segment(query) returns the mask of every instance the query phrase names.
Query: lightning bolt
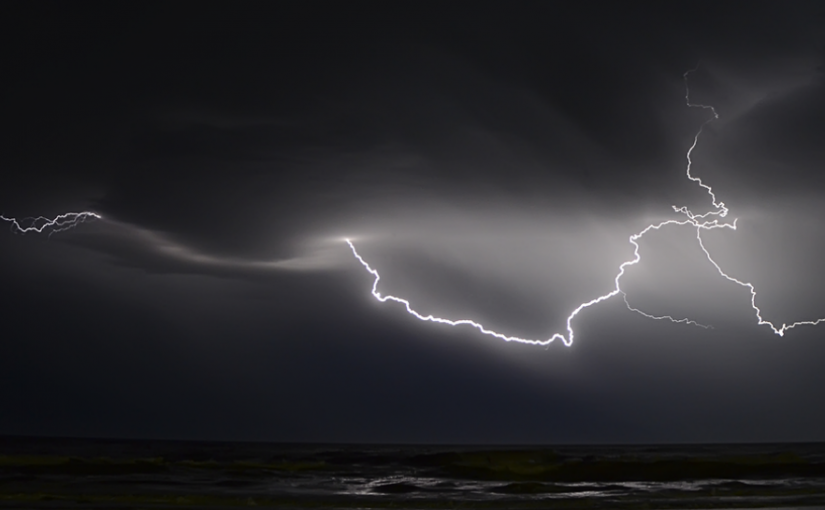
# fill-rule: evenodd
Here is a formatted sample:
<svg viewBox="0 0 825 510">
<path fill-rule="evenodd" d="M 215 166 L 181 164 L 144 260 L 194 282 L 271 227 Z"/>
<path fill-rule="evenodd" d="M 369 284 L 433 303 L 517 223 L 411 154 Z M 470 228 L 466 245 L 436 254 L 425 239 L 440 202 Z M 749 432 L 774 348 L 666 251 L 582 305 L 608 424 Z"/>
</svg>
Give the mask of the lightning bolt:
<svg viewBox="0 0 825 510">
<path fill-rule="evenodd" d="M 675 212 L 681 214 L 687 219 L 678 220 L 674 219 L 650 225 L 639 232 L 630 236 L 629 241 L 633 248 L 633 258 L 619 265 L 612 290 L 576 307 L 566 319 L 566 335 L 562 333 L 555 333 L 547 339 L 528 339 L 504 334 L 488 329 L 478 322 L 468 319 L 451 320 L 430 315 L 423 315 L 414 309 L 408 300 L 392 295 L 382 295 L 378 290 L 381 275 L 361 257 L 350 239 L 345 239 L 355 257 L 374 278 L 371 293 L 377 300 L 383 303 L 390 301 L 404 305 L 407 312 L 420 320 L 453 326 L 471 326 L 484 334 L 510 342 L 516 342 L 534 345 L 548 345 L 556 340 L 560 340 L 567 346 L 572 345 L 574 338 L 573 320 L 585 309 L 607 300 L 620 294 L 628 309 L 650 319 L 695 325 L 706 329 L 711 327 L 687 318 L 678 319 L 668 315 L 658 316 L 647 313 L 631 305 L 626 294 L 621 288 L 620 281 L 628 268 L 639 263 L 641 259 L 639 241 L 648 232 L 671 226 L 689 226 L 695 228 L 697 241 L 708 260 L 722 277 L 749 290 L 751 295 L 751 305 L 755 313 L 759 325 L 767 325 L 776 335 L 783 336 L 786 331 L 800 325 L 815 325 L 825 322 L 825 318 L 809 321 L 801 321 L 783 325 L 778 328 L 772 323 L 763 319 L 760 308 L 756 304 L 756 291 L 753 284 L 742 281 L 727 274 L 713 258 L 703 242 L 701 235 L 703 230 L 725 229 L 736 230 L 737 220 L 729 221 L 721 221 L 728 216 L 729 210 L 724 203 L 718 200 L 711 186 L 692 174 L 692 154 L 706 125 L 720 117 L 713 106 L 690 102 L 689 75 L 699 69 L 698 64 L 696 68 L 686 71 L 683 75 L 686 105 L 690 108 L 697 108 L 709 111 L 712 115 L 700 125 L 686 154 L 686 166 L 685 171 L 687 178 L 705 190 L 710 197 L 712 209 L 702 214 L 696 214 L 686 207 L 671 206 Z"/>
<path fill-rule="evenodd" d="M 729 213 L 723 202 L 717 202 L 717 198 L 710 186 L 703 183 L 701 179 L 692 175 L 691 170 L 692 162 L 690 156 L 697 144 L 703 128 L 708 123 L 719 118 L 718 114 L 713 106 L 698 104 L 691 104 L 689 96 L 688 75 L 697 70 L 699 66 L 683 74 L 686 92 L 685 98 L 688 106 L 710 110 L 714 114 L 712 118 L 702 124 L 694 139 L 693 143 L 687 153 L 687 177 L 706 190 L 710 196 L 715 210 L 701 215 L 694 215 L 685 207 L 673 209 L 686 215 L 690 219 L 696 222 L 696 237 L 700 247 L 705 254 L 708 260 L 722 277 L 740 286 L 748 289 L 751 295 L 750 304 L 755 313 L 758 325 L 767 326 L 777 335 L 781 337 L 789 330 L 795 327 L 803 325 L 815 326 L 825 321 L 825 318 L 795 322 L 790 324 L 783 324 L 779 327 L 769 321 L 764 320 L 761 310 L 756 303 L 756 289 L 752 283 L 740 280 L 727 274 L 713 258 L 702 240 L 701 233 L 703 229 L 707 229 L 706 224 L 696 221 L 714 215 L 724 217 Z M 736 220 L 731 224 L 723 224 L 722 226 L 736 230 Z"/>
<path fill-rule="evenodd" d="M 777 328 L 772 322 L 764 320 L 761 310 L 756 303 L 756 289 L 752 283 L 742 281 L 725 273 L 720 266 L 712 257 L 709 251 L 705 246 L 701 236 L 701 232 L 702 228 L 698 228 L 696 237 L 699 245 L 709 261 L 721 276 L 730 281 L 749 290 L 751 296 L 750 303 L 753 310 L 754 310 L 758 325 L 763 325 L 767 326 L 777 335 L 781 337 L 784 336 L 785 332 L 797 326 L 806 325 L 815 326 L 825 321 L 825 318 L 795 322 L 790 324 L 782 324 L 782 326 Z M 735 230 L 735 223 L 730 227 Z"/>
<path fill-rule="evenodd" d="M 656 316 L 645 312 L 631 306 L 620 286 L 620 280 L 628 267 L 638 264 L 641 260 L 640 247 L 637 241 L 652 230 L 658 230 L 665 226 L 672 225 L 693 225 L 695 220 L 670 220 L 650 225 L 638 233 L 630 236 L 629 241 L 634 247 L 634 258 L 621 264 L 618 273 L 614 279 L 614 288 L 609 292 L 579 305 L 566 319 L 566 325 L 567 335 L 556 333 L 547 339 L 527 339 L 503 334 L 486 328 L 478 322 L 468 319 L 451 320 L 429 315 L 423 315 L 412 308 L 408 300 L 392 295 L 384 296 L 377 290 L 381 275 L 367 263 L 358 252 L 350 239 L 345 239 L 355 257 L 374 278 L 371 294 L 380 302 L 392 301 L 404 305 L 408 313 L 421 320 L 454 326 L 463 325 L 471 326 L 486 335 L 492 336 L 508 342 L 515 342 L 536 345 L 548 345 L 556 340 L 560 340 L 567 346 L 572 345 L 574 337 L 572 322 L 575 317 L 585 309 L 620 294 L 622 295 L 628 309 L 651 319 L 660 320 L 668 320 L 672 322 L 690 324 L 705 328 L 711 327 L 686 318 L 678 319 L 668 315 Z M 724 224 L 709 224 L 707 228 L 721 228 L 728 226 Z"/>
<path fill-rule="evenodd" d="M 13 232 L 20 233 L 30 233 L 28 232 L 42 233 L 47 230 L 50 236 L 55 233 L 69 230 L 90 219 L 102 219 L 102 216 L 96 213 L 87 211 L 81 212 L 72 212 L 59 215 L 51 219 L 43 216 L 35 217 L 28 217 L 20 220 L 0 215 L 0 220 L 11 223 L 11 228 Z"/>
<path fill-rule="evenodd" d="M 815 326 L 825 321 L 825 318 L 784 324 L 780 328 L 763 318 L 761 309 L 756 305 L 757 293 L 753 284 L 728 275 L 713 258 L 702 239 L 702 231 L 718 229 L 737 230 L 737 220 L 725 220 L 730 210 L 719 200 L 711 187 L 692 174 L 692 154 L 706 125 L 720 117 L 713 106 L 690 102 L 689 75 L 698 70 L 698 66 L 682 74 L 685 87 L 685 103 L 690 108 L 697 108 L 709 111 L 712 115 L 700 125 L 686 154 L 685 172 L 688 179 L 706 191 L 713 207 L 705 213 L 696 214 L 686 207 L 672 206 L 673 211 L 682 215 L 684 219 L 672 219 L 649 225 L 639 232 L 629 237 L 629 242 L 633 247 L 633 258 L 620 264 L 610 291 L 577 306 L 566 319 L 566 333 L 555 333 L 547 339 L 528 339 L 496 332 L 471 319 L 454 320 L 438 317 L 431 314 L 425 315 L 415 310 L 409 301 L 400 297 L 382 294 L 377 290 L 381 276 L 358 252 L 350 239 L 345 239 L 353 255 L 374 278 L 371 293 L 377 300 L 383 303 L 390 301 L 403 305 L 408 313 L 420 320 L 453 326 L 471 326 L 483 334 L 507 341 L 538 345 L 547 345 L 559 339 L 567 346 L 573 345 L 574 337 L 573 321 L 585 309 L 621 294 L 627 309 L 652 320 L 666 320 L 674 323 L 689 324 L 704 328 L 712 327 L 687 318 L 678 318 L 668 315 L 657 316 L 632 306 L 621 287 L 620 282 L 627 269 L 641 261 L 639 240 L 649 232 L 672 226 L 687 226 L 695 229 L 697 242 L 709 262 L 722 277 L 731 282 L 748 289 L 751 295 L 750 304 L 755 313 L 758 325 L 768 326 L 776 335 L 784 336 L 785 332 L 797 326 L 806 325 Z M 43 216 L 25 218 L 20 220 L 0 215 L 0 220 L 11 223 L 11 231 L 18 233 L 43 233 L 48 231 L 49 235 L 71 229 L 88 220 L 103 219 L 101 215 L 88 211 L 61 214 L 51 219 Z"/>
</svg>

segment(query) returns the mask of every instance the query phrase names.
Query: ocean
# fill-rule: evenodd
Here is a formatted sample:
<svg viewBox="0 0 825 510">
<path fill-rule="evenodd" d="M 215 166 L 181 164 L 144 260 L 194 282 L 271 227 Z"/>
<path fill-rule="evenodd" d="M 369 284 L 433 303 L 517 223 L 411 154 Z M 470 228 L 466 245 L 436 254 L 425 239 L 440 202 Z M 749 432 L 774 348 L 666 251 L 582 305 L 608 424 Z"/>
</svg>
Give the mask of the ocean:
<svg viewBox="0 0 825 510">
<path fill-rule="evenodd" d="M 350 445 L 0 437 L 0 508 L 108 508 L 129 509 L 166 508 L 215 509 L 253 506 L 277 508 L 353 509 L 508 508 L 663 509 L 674 508 L 774 508 L 825 507 L 825 444 L 542 446 Z"/>
</svg>

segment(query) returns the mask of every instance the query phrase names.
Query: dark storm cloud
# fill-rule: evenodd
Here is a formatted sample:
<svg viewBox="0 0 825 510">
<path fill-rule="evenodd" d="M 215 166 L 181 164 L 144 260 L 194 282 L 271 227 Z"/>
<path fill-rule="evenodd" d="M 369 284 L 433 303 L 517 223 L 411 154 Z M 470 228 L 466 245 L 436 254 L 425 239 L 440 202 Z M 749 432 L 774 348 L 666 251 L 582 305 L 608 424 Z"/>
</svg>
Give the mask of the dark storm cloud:
<svg viewBox="0 0 825 510">
<path fill-rule="evenodd" d="M 740 219 L 739 231 L 708 234 L 708 246 L 728 271 L 757 283 L 766 317 L 780 322 L 819 313 L 822 298 L 810 282 L 825 233 L 819 228 L 822 92 L 821 8 L 816 3 L 725 5 L 709 2 L 657 6 L 606 3 L 408 4 L 326 6 L 309 2 L 300 6 L 95 9 L 61 6 L 36 14 L 18 3 L 5 19 L 18 19 L 5 62 L 4 165 L 10 175 L 0 190 L 4 215 L 28 215 L 91 207 L 107 219 L 47 240 L 10 234 L 1 240 L 7 323 L 25 326 L 8 330 L 2 348 L 4 397 L 11 403 L 0 418 L 0 431 L 289 440 L 514 442 L 822 439 L 820 329 L 805 329 L 781 339 L 756 326 L 747 291 L 721 279 L 703 258 L 690 229 L 670 229 L 642 241 L 643 264 L 629 270 L 623 283 L 632 304 L 652 313 L 692 317 L 716 327 L 710 331 L 642 318 L 616 298 L 582 313 L 574 322 L 578 341 L 568 350 L 556 343 L 546 350 L 500 342 L 464 329 L 420 323 L 392 304 L 377 304 L 368 293 L 372 280 L 340 240 L 348 235 L 382 275 L 381 291 L 407 296 L 421 311 L 476 318 L 507 333 L 542 338 L 561 330 L 572 307 L 610 290 L 619 263 L 633 256 L 627 236 L 672 215 L 671 204 L 707 211 L 708 197 L 684 176 L 685 151 L 708 112 L 685 107 L 682 73 L 702 62 L 691 78 L 692 98 L 715 105 L 723 118 L 707 126 L 695 155 L 695 168 Z"/>
<path fill-rule="evenodd" d="M 559 17 L 580 18 L 580 12 L 562 12 L 534 24 L 523 34 L 508 31 L 507 20 L 522 13 L 503 14 L 508 37 L 496 37 L 496 10 L 467 13 L 468 21 L 491 29 L 498 52 L 480 50 L 494 44 L 459 27 L 455 35 L 436 29 L 432 36 L 411 39 L 412 44 L 389 38 L 386 52 L 354 43 L 342 45 L 339 65 L 324 66 L 330 78 L 314 80 L 317 70 L 311 49 L 306 66 L 284 57 L 283 50 L 259 50 L 245 67 L 217 54 L 211 66 L 236 72 L 216 78 L 206 65 L 194 64 L 194 73 L 183 77 L 180 94 L 191 84 L 201 101 L 186 114 L 159 112 L 160 119 L 190 118 L 172 133 L 148 122 L 137 139 L 133 155 L 141 162 L 120 177 L 101 207 L 110 213 L 141 224 L 125 206 L 131 202 L 152 203 L 152 208 L 187 206 L 198 213 L 214 189 L 245 196 L 250 187 L 270 193 L 249 203 L 265 200 L 299 232 L 318 208 L 339 210 L 344 217 L 360 202 L 393 202 L 436 195 L 449 202 L 511 196 L 538 202 L 540 206 L 563 209 L 584 194 L 612 201 L 610 208 L 640 201 L 660 205 L 660 190 L 680 182 L 679 159 L 685 138 L 695 127 L 695 116 L 680 104 L 681 73 L 693 56 L 683 55 L 693 45 L 710 48 L 712 58 L 734 60 L 757 54 L 765 47 L 761 22 L 768 7 L 704 13 L 700 4 L 683 16 L 666 16 L 646 33 L 658 37 L 655 47 L 623 33 L 641 21 L 626 13 L 615 26 L 600 17 L 588 19 L 590 31 L 559 31 Z M 804 46 L 804 30 L 798 30 L 799 13 L 779 13 L 772 30 L 778 33 L 767 58 L 775 60 Z M 226 206 L 219 216 L 244 228 L 265 228 L 266 214 L 242 223 L 238 216 L 257 216 Z M 240 96 L 239 106 L 221 116 L 211 103 L 226 102 L 226 96 Z M 294 85 L 296 70 L 308 71 L 309 92 Z M 226 82 L 236 82 L 240 90 L 252 86 L 251 93 L 222 94 Z M 254 36 L 239 36 L 230 43 L 238 48 L 253 47 Z M 182 176 L 179 183 L 167 185 L 168 175 Z M 199 236 L 215 236 L 212 222 L 209 230 Z M 749 65 L 772 67 L 772 60 Z M 215 169 L 214 160 L 230 163 Z M 217 78 L 214 88 L 203 84 Z M 460 14 L 447 11 L 447 19 Z M 194 231 L 199 225 L 180 227 Z M 724 23 L 740 19 L 733 27 Z"/>
<path fill-rule="evenodd" d="M 709 142 L 707 149 L 709 155 L 730 180 L 738 179 L 743 201 L 748 201 L 747 195 L 757 193 L 764 197 L 772 195 L 779 197 L 797 194 L 805 194 L 822 187 L 821 163 L 823 155 L 822 141 L 825 135 L 825 80 L 808 77 L 807 81 L 766 96 L 736 118 L 718 128 L 716 136 Z"/>
</svg>

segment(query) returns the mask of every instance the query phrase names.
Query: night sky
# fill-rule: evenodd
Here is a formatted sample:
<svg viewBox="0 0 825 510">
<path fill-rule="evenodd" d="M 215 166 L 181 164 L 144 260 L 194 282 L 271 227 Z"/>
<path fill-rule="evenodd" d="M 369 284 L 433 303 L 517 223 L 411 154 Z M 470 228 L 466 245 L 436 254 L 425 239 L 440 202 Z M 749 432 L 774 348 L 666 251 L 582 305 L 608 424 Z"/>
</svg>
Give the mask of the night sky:
<svg viewBox="0 0 825 510">
<path fill-rule="evenodd" d="M 731 275 L 754 283 L 764 318 L 778 325 L 825 316 L 825 10 L 820 2 L 514 3 L 445 2 L 319 3 L 303 1 L 209 7 L 201 3 L 1 3 L 0 213 L 14 218 L 90 210 L 104 217 L 50 236 L 0 229 L 0 434 L 235 440 L 412 443 L 619 443 L 825 440 L 825 326 L 795 328 L 781 338 L 756 322 L 748 291 L 721 278 L 703 255 L 691 227 L 664 229 L 641 240 L 642 263 L 629 269 L 621 282 L 631 304 L 650 313 L 689 317 L 714 329 L 645 319 L 614 298 L 581 312 L 575 319 L 576 342 L 539 347 L 504 342 L 471 329 L 419 322 L 397 304 L 377 302 L 370 294 L 372 279 L 342 241 L 347 236 L 382 276 L 380 291 L 408 298 L 419 311 L 449 318 L 470 318 L 510 335 L 544 339 L 565 329 L 565 319 L 578 304 L 610 291 L 619 265 L 634 256 L 628 237 L 653 222 L 676 218 L 672 205 L 710 211 L 708 195 L 685 177 L 685 154 L 709 111 L 686 106 L 683 73 L 701 63 L 690 77 L 691 101 L 715 105 L 721 119 L 707 125 L 693 155 L 694 169 L 738 219 L 738 230 L 708 232 L 704 242 Z"/>
</svg>

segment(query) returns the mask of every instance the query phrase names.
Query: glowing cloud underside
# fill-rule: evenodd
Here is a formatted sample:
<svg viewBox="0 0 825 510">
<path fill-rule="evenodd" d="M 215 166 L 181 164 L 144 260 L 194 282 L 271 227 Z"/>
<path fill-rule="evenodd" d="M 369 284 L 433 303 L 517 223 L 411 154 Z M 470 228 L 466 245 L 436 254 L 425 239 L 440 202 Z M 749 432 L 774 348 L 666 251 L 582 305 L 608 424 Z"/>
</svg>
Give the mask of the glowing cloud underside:
<svg viewBox="0 0 825 510">
<path fill-rule="evenodd" d="M 562 333 L 555 333 L 547 339 L 527 339 L 508 335 L 485 328 L 482 324 L 469 319 L 452 320 L 429 315 L 424 315 L 416 311 L 408 300 L 390 295 L 384 296 L 377 290 L 380 279 L 378 271 L 373 268 L 363 259 L 349 239 L 345 240 L 355 257 L 374 278 L 371 294 L 381 302 L 391 301 L 404 305 L 407 312 L 420 320 L 455 326 L 465 325 L 473 327 L 484 334 L 508 341 L 537 345 L 547 345 L 559 339 L 567 346 L 572 345 L 574 338 L 573 319 L 585 309 L 616 296 L 621 295 L 628 309 L 648 318 L 695 325 L 704 328 L 710 327 L 686 318 L 678 319 L 668 315 L 660 316 L 649 314 L 630 305 L 625 292 L 621 289 L 620 281 L 627 268 L 637 264 L 641 261 L 639 241 L 646 233 L 668 226 L 690 226 L 696 229 L 696 237 L 700 247 L 709 261 L 720 275 L 730 281 L 749 290 L 751 295 L 751 304 L 759 325 L 767 325 L 776 335 L 783 336 L 786 331 L 799 325 L 815 325 L 825 322 L 825 318 L 809 321 L 800 321 L 778 327 L 762 318 L 760 309 L 756 304 L 756 291 L 753 284 L 739 280 L 727 274 L 713 258 L 705 246 L 701 236 L 703 230 L 726 229 L 736 230 L 736 218 L 732 221 L 725 221 L 729 211 L 723 202 L 718 201 L 713 189 L 691 173 L 692 162 L 691 156 L 706 125 L 719 117 L 714 106 L 690 103 L 688 77 L 695 69 L 684 72 L 683 78 L 685 85 L 685 99 L 687 107 L 707 110 L 712 114 L 710 118 L 702 123 L 686 153 L 686 177 L 706 190 L 711 200 L 712 208 L 703 214 L 695 214 L 686 207 L 673 206 L 674 211 L 683 215 L 684 219 L 675 219 L 649 225 L 641 231 L 629 237 L 629 241 L 633 246 L 633 258 L 623 263 L 619 266 L 612 290 L 589 301 L 579 304 L 566 319 L 566 335 Z"/>
</svg>

